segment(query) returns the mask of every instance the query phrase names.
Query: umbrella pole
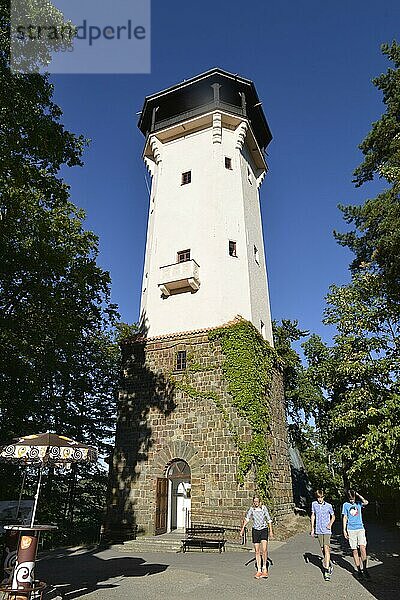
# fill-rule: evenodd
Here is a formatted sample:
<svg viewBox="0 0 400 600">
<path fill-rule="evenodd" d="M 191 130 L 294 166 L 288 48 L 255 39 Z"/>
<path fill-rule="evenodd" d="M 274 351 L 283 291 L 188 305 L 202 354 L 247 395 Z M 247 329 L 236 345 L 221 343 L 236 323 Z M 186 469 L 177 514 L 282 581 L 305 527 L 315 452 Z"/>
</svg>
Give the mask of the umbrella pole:
<svg viewBox="0 0 400 600">
<path fill-rule="evenodd" d="M 34 503 L 31 520 L 30 527 L 33 527 L 37 506 L 40 490 L 42 475 L 43 466 L 41 463 L 39 474 L 39 478 Z"/>
<path fill-rule="evenodd" d="M 20 511 L 21 502 L 24 489 L 25 485 L 26 478 L 27 472 L 27 467 L 26 467 L 24 472 L 22 484 L 19 496 L 17 509 L 16 514 L 16 519 L 18 519 Z"/>
</svg>

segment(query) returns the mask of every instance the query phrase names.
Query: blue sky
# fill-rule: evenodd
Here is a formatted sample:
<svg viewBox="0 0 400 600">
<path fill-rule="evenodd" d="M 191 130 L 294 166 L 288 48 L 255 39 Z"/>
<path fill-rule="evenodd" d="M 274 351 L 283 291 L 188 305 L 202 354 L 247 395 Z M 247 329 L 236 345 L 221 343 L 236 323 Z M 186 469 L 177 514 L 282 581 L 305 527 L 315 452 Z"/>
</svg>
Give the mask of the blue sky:
<svg viewBox="0 0 400 600">
<path fill-rule="evenodd" d="M 152 0 L 152 69 L 149 75 L 53 75 L 56 101 L 64 111 L 63 121 L 68 129 L 92 139 L 84 157 L 85 167 L 66 170 L 63 175 L 71 186 L 71 200 L 87 212 L 86 227 L 96 232 L 100 239 L 100 265 L 111 272 L 113 301 L 119 305 L 122 321 L 133 322 L 138 319 L 141 281 L 146 232 L 148 195 L 145 182 L 146 171 L 141 159 L 144 139 L 137 127 L 137 112 L 141 110 L 144 97 L 215 66 L 237 73 L 254 81 L 274 138 L 268 149 L 270 170 L 261 189 L 261 203 L 273 319 L 298 319 L 300 326 L 329 339 L 330 331 L 321 324 L 325 296 L 330 284 L 347 282 L 351 254 L 334 241 L 331 231 L 345 228 L 337 203 L 357 203 L 376 194 L 379 183 L 356 190 L 351 182 L 352 172 L 363 158 L 357 147 L 383 110 L 380 94 L 370 80 L 387 69 L 388 62 L 380 53 L 380 44 L 399 37 L 400 3 L 390 0 L 384 2 L 351 0 L 325 3 L 313 0 L 273 2 L 260 0 L 244 3 L 237 0 L 191 2 Z"/>
</svg>

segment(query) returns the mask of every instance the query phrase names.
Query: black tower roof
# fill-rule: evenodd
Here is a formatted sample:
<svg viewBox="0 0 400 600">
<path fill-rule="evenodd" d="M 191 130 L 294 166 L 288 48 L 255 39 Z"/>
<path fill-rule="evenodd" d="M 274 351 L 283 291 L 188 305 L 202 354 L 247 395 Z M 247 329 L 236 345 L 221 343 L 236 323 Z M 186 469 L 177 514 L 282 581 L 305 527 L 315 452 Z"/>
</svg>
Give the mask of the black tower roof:
<svg viewBox="0 0 400 600">
<path fill-rule="evenodd" d="M 139 121 L 138 126 L 145 136 L 188 119 L 204 114 L 216 109 L 249 119 L 255 137 L 260 148 L 265 151 L 272 138 L 256 89 L 252 81 L 222 70 L 217 67 L 150 96 L 146 97 Z"/>
</svg>

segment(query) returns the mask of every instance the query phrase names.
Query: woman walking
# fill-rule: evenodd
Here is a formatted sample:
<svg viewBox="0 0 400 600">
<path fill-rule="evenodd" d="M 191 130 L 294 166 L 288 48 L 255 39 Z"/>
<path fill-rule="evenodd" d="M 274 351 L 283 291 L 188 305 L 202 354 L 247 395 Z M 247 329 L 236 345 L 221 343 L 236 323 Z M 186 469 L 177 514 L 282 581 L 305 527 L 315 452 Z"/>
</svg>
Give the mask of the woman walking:
<svg viewBox="0 0 400 600">
<path fill-rule="evenodd" d="M 272 520 L 266 506 L 262 504 L 259 495 L 253 496 L 253 505 L 249 509 L 243 523 L 242 527 L 239 534 L 243 536 L 245 527 L 251 519 L 253 523 L 252 532 L 252 541 L 254 545 L 257 570 L 255 577 L 256 579 L 268 577 L 268 540 L 273 538 Z"/>
</svg>

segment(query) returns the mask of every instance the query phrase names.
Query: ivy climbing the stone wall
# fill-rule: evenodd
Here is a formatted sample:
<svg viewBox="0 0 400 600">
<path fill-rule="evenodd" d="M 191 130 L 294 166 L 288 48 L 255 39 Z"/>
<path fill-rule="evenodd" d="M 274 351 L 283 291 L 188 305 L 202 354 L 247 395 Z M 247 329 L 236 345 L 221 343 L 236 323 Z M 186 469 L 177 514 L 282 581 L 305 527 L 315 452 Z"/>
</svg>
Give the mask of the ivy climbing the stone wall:
<svg viewBox="0 0 400 600">
<path fill-rule="evenodd" d="M 195 398 L 207 398 L 212 400 L 220 411 L 236 445 L 239 455 L 237 477 L 238 483 L 244 483 L 246 474 L 254 467 L 258 492 L 266 499 L 271 499 L 269 480 L 270 469 L 269 462 L 269 447 L 268 436 L 271 417 L 268 400 L 270 394 L 273 375 L 278 363 L 278 359 L 276 353 L 250 322 L 243 319 L 231 325 L 218 328 L 210 331 L 208 336 L 210 341 L 216 341 L 220 344 L 223 356 L 222 368 L 232 405 L 239 416 L 245 419 L 251 430 L 251 439 L 246 442 L 241 439 L 220 395 L 215 390 L 199 391 L 191 382 L 191 373 L 206 371 L 219 367 L 219 365 L 199 365 L 194 361 L 194 357 L 189 353 L 187 368 L 183 378 L 171 377 L 176 388 Z"/>
<path fill-rule="evenodd" d="M 253 465 L 255 469 L 258 491 L 265 499 L 270 497 L 269 476 L 270 472 L 269 459 L 269 446 L 268 435 L 271 418 L 268 400 L 271 390 L 274 369 L 278 366 L 278 359 L 274 350 L 262 337 L 254 326 L 249 321 L 241 320 L 228 327 L 223 327 L 213 330 L 209 334 L 209 340 L 216 340 L 220 342 L 224 360 L 222 367 L 232 402 L 239 415 L 246 419 L 251 428 L 252 434 L 251 440 L 245 443 L 238 439 L 239 460 L 237 477 L 239 482 L 243 483 L 246 475 Z"/>
</svg>

